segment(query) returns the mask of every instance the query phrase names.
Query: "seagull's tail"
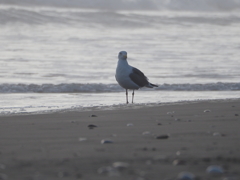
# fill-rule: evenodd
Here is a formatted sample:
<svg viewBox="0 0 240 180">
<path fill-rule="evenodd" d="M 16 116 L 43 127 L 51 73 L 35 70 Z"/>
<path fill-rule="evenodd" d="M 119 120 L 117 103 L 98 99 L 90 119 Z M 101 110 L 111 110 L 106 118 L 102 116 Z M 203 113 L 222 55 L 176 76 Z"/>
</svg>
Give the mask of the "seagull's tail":
<svg viewBox="0 0 240 180">
<path fill-rule="evenodd" d="M 150 83 L 147 85 L 145 86 L 149 88 L 158 87 L 157 85 Z"/>
</svg>

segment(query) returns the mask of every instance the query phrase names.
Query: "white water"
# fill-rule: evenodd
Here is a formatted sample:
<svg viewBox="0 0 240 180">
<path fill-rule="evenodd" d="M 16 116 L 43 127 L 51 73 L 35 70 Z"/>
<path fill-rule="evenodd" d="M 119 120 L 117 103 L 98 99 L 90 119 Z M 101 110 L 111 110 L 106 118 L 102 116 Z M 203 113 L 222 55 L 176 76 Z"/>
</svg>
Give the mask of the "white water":
<svg viewBox="0 0 240 180">
<path fill-rule="evenodd" d="M 214 99 L 239 98 L 240 82 L 239 60 L 240 54 L 240 15 L 239 10 L 240 0 L 232 0 L 228 1 L 216 0 L 193 1 L 183 0 L 153 1 L 155 0 L 141 1 L 94 1 L 76 0 L 71 2 L 62 0 L 56 1 L 52 0 L 46 1 L 35 0 L 9 1 L 0 0 L 0 102 L 1 114 L 44 111 L 51 109 L 77 108 L 99 106 L 108 106 L 122 104 L 125 100 L 125 93 L 116 83 L 114 76 L 118 52 L 122 50 L 128 51 L 129 63 L 143 71 L 149 78 L 152 83 L 157 83 L 160 87 L 150 91 L 141 90 L 136 92 L 135 103 L 156 103 L 203 99 Z"/>
<path fill-rule="evenodd" d="M 33 113 L 46 113 L 62 111 L 84 111 L 114 109 L 132 108 L 139 107 L 163 104 L 170 103 L 183 102 L 203 100 L 213 100 L 222 99 L 222 97 L 228 97 L 228 99 L 239 98 L 239 92 L 233 91 L 234 92 L 224 91 L 214 92 L 210 91 L 202 92 L 197 91 L 193 92 L 189 92 L 185 91 L 181 92 L 177 91 L 153 91 L 149 92 L 143 91 L 136 91 L 135 94 L 135 104 L 125 105 L 125 99 L 124 92 L 108 93 L 69 93 L 61 94 L 57 93 L 51 94 L 34 94 L 30 93 L 18 94 L 0 94 L 1 102 L 0 114 L 3 115 L 24 114 Z M 131 95 L 128 100 L 131 101 Z"/>
</svg>

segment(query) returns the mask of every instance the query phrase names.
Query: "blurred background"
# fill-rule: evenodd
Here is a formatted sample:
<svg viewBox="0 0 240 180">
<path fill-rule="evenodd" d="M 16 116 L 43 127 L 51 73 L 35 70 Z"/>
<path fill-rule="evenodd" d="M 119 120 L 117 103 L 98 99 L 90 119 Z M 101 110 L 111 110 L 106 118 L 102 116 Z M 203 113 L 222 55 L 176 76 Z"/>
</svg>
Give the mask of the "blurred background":
<svg viewBox="0 0 240 180">
<path fill-rule="evenodd" d="M 152 83 L 158 84 L 159 88 L 151 89 L 142 89 L 136 93 L 136 103 L 157 103 L 183 101 L 203 99 L 216 99 L 239 98 L 240 82 L 239 60 L 240 54 L 240 0 L 121 0 L 0 0 L 0 114 L 6 114 L 32 112 L 54 109 L 66 109 L 86 107 L 119 105 L 125 102 L 124 91 L 115 81 L 115 71 L 118 52 L 124 50 L 128 52 L 128 63 L 142 70 Z"/>
<path fill-rule="evenodd" d="M 192 11 L 196 10 L 205 11 L 222 10 L 226 11 L 239 9 L 240 4 L 240 0 L 227 0 L 229 1 L 223 0 L 183 0 L 69 0 L 12 0 L 2 0 L 0 1 L 2 4 L 23 5 L 44 6 L 61 7 L 65 7 L 88 8 L 97 9 L 120 10 L 177 10 L 188 10 Z"/>
</svg>

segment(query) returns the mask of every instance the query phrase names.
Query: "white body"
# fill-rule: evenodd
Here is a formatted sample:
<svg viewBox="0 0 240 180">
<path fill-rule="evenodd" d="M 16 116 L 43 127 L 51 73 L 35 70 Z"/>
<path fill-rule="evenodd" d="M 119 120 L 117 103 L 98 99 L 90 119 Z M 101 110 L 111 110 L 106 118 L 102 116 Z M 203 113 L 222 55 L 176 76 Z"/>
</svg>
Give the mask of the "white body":
<svg viewBox="0 0 240 180">
<path fill-rule="evenodd" d="M 133 104 L 134 94 L 134 90 L 138 89 L 142 87 L 148 87 L 150 88 L 157 87 L 159 86 L 149 83 L 149 82 L 147 78 L 140 70 L 129 65 L 127 61 L 127 52 L 125 51 L 120 51 L 118 57 L 118 62 L 116 70 L 116 74 L 115 77 L 120 86 L 126 89 L 126 102 L 128 105 L 128 89 L 133 90 L 132 97 L 132 102 Z"/>
<path fill-rule="evenodd" d="M 116 70 L 116 74 L 115 77 L 120 86 L 124 88 L 125 89 L 129 89 L 133 90 L 135 89 L 139 89 L 140 87 L 131 80 L 129 76 L 132 71 L 132 66 L 129 65 L 127 61 L 128 60 L 124 60 L 120 59 L 119 58 Z"/>
</svg>

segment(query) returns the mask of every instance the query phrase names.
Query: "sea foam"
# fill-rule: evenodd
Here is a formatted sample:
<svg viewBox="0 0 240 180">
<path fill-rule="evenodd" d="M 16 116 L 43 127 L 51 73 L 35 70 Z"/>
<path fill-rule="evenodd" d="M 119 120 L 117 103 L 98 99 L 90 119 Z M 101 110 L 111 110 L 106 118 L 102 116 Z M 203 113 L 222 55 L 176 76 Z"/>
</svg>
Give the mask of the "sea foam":
<svg viewBox="0 0 240 180">
<path fill-rule="evenodd" d="M 40 85 L 34 84 L 0 84 L 0 93 L 79 93 L 86 92 L 90 93 L 101 92 L 121 92 L 123 89 L 117 84 L 80 84 L 74 83 L 66 84 L 68 83 L 63 83 L 61 84 L 44 84 Z M 218 83 L 196 84 L 163 84 L 159 85 L 159 87 L 152 89 L 146 88 L 141 89 L 143 90 L 168 91 L 239 91 L 240 89 L 240 83 L 222 83 Z"/>
</svg>

